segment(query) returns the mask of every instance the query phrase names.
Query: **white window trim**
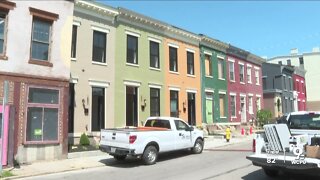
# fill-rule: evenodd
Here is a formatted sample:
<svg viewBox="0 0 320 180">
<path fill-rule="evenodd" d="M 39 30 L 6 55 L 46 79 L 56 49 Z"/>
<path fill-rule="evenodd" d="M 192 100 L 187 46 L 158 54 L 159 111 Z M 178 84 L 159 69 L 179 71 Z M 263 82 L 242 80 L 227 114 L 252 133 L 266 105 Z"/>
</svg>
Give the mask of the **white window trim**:
<svg viewBox="0 0 320 180">
<path fill-rule="evenodd" d="M 150 70 L 161 71 L 161 69 L 160 68 L 150 67 L 149 68 Z M 130 63 L 129 62 L 129 64 L 130 64 Z"/>
<path fill-rule="evenodd" d="M 81 22 L 76 20 L 74 20 L 73 23 L 73 25 L 78 26 L 78 27 L 81 26 Z"/>
<path fill-rule="evenodd" d="M 168 43 L 168 46 L 171 47 L 178 49 L 179 47 L 179 46 L 173 43 Z"/>
<path fill-rule="evenodd" d="M 225 57 L 218 54 L 217 57 L 218 58 L 222 60 L 225 60 Z"/>
<path fill-rule="evenodd" d="M 161 89 L 162 87 L 162 85 L 151 83 L 150 82 L 148 86 L 150 87 L 148 88 L 152 88 Z"/>
<path fill-rule="evenodd" d="M 246 97 L 246 94 L 241 94 L 240 92 L 240 97 Z"/>
<path fill-rule="evenodd" d="M 204 51 L 204 54 L 207 55 L 212 56 L 212 53 L 207 51 Z"/>
<path fill-rule="evenodd" d="M 232 58 L 228 58 L 228 61 L 235 63 L 235 60 Z"/>
<path fill-rule="evenodd" d="M 254 96 L 261 98 L 261 95 L 257 94 Z"/>
<path fill-rule="evenodd" d="M 148 37 L 148 40 L 154 42 L 159 43 L 157 44 L 161 44 L 162 41 L 159 39 L 154 38 L 152 37 Z M 160 47 L 159 46 L 159 48 L 160 48 Z"/>
<path fill-rule="evenodd" d="M 130 86 L 139 87 L 141 86 L 141 82 L 131 81 L 129 81 L 125 80 L 124 83 L 124 85 Z"/>
<path fill-rule="evenodd" d="M 188 77 L 196 78 L 196 75 L 187 74 L 187 78 Z"/>
<path fill-rule="evenodd" d="M 92 64 L 104 66 L 107 66 L 108 64 L 106 62 L 104 63 L 93 61 L 92 60 Z"/>
<path fill-rule="evenodd" d="M 238 64 L 240 65 L 244 65 L 242 66 L 246 65 L 244 63 L 239 61 Z"/>
<path fill-rule="evenodd" d="M 194 55 L 196 51 L 192 49 L 186 48 L 186 51 L 189 52 L 194 53 Z"/>
<path fill-rule="evenodd" d="M 170 85 L 168 89 L 174 91 L 180 91 L 180 87 L 171 86 Z"/>
<path fill-rule="evenodd" d="M 129 30 L 125 30 L 125 34 L 133 36 L 140 38 L 141 36 L 141 34 L 137 32 L 134 32 Z"/>
<path fill-rule="evenodd" d="M 231 101 L 231 96 L 235 97 L 235 102 L 234 100 L 235 106 L 235 113 L 236 115 L 234 116 L 233 117 L 231 112 L 231 118 L 236 118 L 237 116 L 236 117 L 237 113 L 236 114 L 237 110 L 237 108 L 236 104 L 237 106 L 236 97 L 236 93 L 229 92 L 231 93 L 229 93 L 230 99 L 230 103 Z M 232 109 L 231 108 L 231 110 L 232 110 Z"/>
<path fill-rule="evenodd" d="M 226 91 L 223 91 L 219 90 L 219 94 L 223 94 L 226 95 Z"/>
<path fill-rule="evenodd" d="M 79 78 L 77 77 L 71 77 L 70 79 L 70 83 L 77 84 L 79 80 Z"/>
<path fill-rule="evenodd" d="M 206 87 L 205 92 L 212 93 L 214 93 L 214 90 L 212 89 L 207 89 Z"/>
<path fill-rule="evenodd" d="M 173 71 L 169 71 L 169 73 L 179 75 L 181 73 Z"/>
<path fill-rule="evenodd" d="M 259 70 L 260 70 L 260 68 L 255 66 L 254 65 L 254 69 Z"/>
<path fill-rule="evenodd" d="M 246 66 L 251 68 L 253 66 L 250 64 L 246 64 Z"/>
<path fill-rule="evenodd" d="M 100 27 L 95 25 L 91 25 L 91 29 L 92 29 L 96 31 L 102 32 L 108 34 L 110 33 L 110 30 L 104 27 Z"/>
<path fill-rule="evenodd" d="M 87 80 L 89 81 L 89 85 L 95 87 L 101 87 L 106 88 L 110 86 L 110 82 L 99 80 L 91 79 Z"/>
<path fill-rule="evenodd" d="M 252 84 L 252 66 L 249 66 L 247 65 L 247 78 L 249 74 L 250 74 L 250 78 L 249 79 L 247 79 L 247 83 Z M 248 69 L 250 69 L 250 71 L 248 71 Z M 250 73 L 249 73 L 250 72 Z"/>
<path fill-rule="evenodd" d="M 186 89 L 186 92 L 189 93 L 193 93 L 197 94 L 197 90 L 193 89 Z"/>
<path fill-rule="evenodd" d="M 130 63 L 126 62 L 127 67 L 128 66 L 139 67 L 139 64 Z"/>
<path fill-rule="evenodd" d="M 248 93 L 248 96 L 251 97 L 254 95 L 252 93 Z"/>
<path fill-rule="evenodd" d="M 230 92 L 229 95 L 232 96 L 236 96 L 236 93 L 232 92 Z"/>
</svg>

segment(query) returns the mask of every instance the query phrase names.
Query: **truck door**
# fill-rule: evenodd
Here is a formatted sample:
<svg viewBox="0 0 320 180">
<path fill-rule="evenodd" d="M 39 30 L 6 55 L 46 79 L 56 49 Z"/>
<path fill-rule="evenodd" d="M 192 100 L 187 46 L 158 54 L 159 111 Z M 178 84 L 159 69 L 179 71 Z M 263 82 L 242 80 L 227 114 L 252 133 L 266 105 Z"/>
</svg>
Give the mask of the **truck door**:
<svg viewBox="0 0 320 180">
<path fill-rule="evenodd" d="M 183 149 L 188 148 L 192 146 L 191 143 L 192 143 L 191 139 L 191 135 L 190 131 L 185 130 L 189 128 L 189 127 L 186 123 L 181 120 L 177 120 L 179 119 L 175 120 L 174 120 L 176 128 L 177 129 L 175 137 L 176 141 L 176 149 Z"/>
</svg>

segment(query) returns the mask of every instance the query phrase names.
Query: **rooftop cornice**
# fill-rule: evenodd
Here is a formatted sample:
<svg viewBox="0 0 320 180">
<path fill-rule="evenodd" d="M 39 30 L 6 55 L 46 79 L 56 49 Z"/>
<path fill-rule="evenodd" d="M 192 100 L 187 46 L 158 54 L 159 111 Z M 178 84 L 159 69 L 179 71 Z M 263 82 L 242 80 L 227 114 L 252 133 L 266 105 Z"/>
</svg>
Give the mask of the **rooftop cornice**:
<svg viewBox="0 0 320 180">
<path fill-rule="evenodd" d="M 80 0 L 81 1 L 76 1 L 75 6 L 76 7 L 78 7 L 93 11 L 95 11 L 97 13 L 110 16 L 114 16 L 114 17 L 118 15 L 119 14 L 117 10 L 113 8 L 102 4 L 98 4 L 93 2 Z"/>
<path fill-rule="evenodd" d="M 211 48 L 219 50 L 226 53 L 227 49 L 228 47 L 229 49 L 229 44 L 227 44 L 218 40 L 214 39 L 204 35 L 200 35 L 201 39 L 200 44 L 203 45 L 211 47 Z"/>
<path fill-rule="evenodd" d="M 247 60 L 251 62 L 257 63 L 261 65 L 262 63 L 266 62 L 266 59 L 263 58 L 256 55 L 250 53 L 247 57 Z"/>
</svg>

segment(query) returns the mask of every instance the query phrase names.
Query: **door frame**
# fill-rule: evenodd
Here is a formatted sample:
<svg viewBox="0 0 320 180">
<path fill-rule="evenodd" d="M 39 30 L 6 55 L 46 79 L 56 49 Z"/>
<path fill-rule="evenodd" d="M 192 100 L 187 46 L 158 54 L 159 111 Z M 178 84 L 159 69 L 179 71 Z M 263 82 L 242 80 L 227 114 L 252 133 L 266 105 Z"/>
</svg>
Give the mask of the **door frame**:
<svg viewBox="0 0 320 180">
<path fill-rule="evenodd" d="M 246 113 L 246 103 L 247 105 L 246 100 L 246 95 L 240 95 L 240 121 L 241 123 L 245 123 L 247 122 L 246 117 L 247 116 Z M 244 104 L 244 109 L 242 112 L 242 108 L 241 105 Z M 243 97 L 244 99 L 243 101 L 241 100 Z"/>
<path fill-rule="evenodd" d="M 130 81 L 124 81 L 124 111 L 125 109 L 124 118 L 124 124 L 126 127 L 126 117 L 127 119 L 126 114 L 127 110 L 126 97 L 127 99 L 126 93 L 127 95 L 126 90 L 127 86 L 129 86 L 137 88 L 137 122 L 139 127 L 139 113 L 140 115 L 139 111 L 140 103 L 139 101 L 140 91 L 139 87 L 140 89 L 141 84 L 140 82 Z"/>
</svg>

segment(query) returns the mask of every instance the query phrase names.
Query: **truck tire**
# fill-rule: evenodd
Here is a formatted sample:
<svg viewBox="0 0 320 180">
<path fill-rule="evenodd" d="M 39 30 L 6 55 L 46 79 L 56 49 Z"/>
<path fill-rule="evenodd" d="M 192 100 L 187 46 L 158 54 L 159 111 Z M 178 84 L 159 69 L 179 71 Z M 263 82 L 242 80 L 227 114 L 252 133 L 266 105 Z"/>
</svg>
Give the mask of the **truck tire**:
<svg viewBox="0 0 320 180">
<path fill-rule="evenodd" d="M 115 157 L 113 158 L 119 161 L 121 161 L 125 160 L 126 156 L 127 155 L 116 155 L 112 156 Z"/>
<path fill-rule="evenodd" d="M 190 150 L 192 150 L 192 153 L 197 154 L 198 154 L 202 153 L 204 145 L 204 144 L 203 140 L 202 140 L 198 138 L 195 142 L 194 147 Z"/>
<path fill-rule="evenodd" d="M 146 147 L 142 156 L 142 159 L 145 165 L 151 165 L 156 163 L 158 156 L 158 151 L 156 147 L 151 145 L 152 146 L 148 146 Z"/>
<path fill-rule="evenodd" d="M 279 170 L 273 169 L 263 168 L 264 171 L 267 176 L 271 177 L 275 177 L 279 174 Z"/>
</svg>

